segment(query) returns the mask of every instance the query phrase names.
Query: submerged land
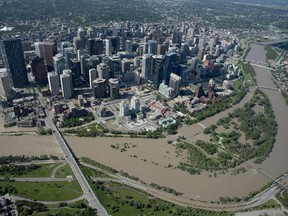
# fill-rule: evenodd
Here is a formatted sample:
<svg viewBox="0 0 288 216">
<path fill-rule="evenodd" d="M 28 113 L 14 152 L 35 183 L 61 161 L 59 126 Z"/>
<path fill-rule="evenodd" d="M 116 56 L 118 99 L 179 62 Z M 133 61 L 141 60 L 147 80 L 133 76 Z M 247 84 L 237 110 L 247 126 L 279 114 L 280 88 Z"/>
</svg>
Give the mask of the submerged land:
<svg viewBox="0 0 288 216">
<path fill-rule="evenodd" d="M 115 1 L 99 2 L 82 0 L 66 5 L 72 12 L 62 11 L 66 1 L 47 1 L 47 16 L 42 16 L 44 0 L 38 3 L 32 12 L 29 5 L 35 1 L 25 3 L 13 0 L 0 2 L 5 11 L 0 17 L 1 41 L 21 39 L 29 81 L 21 88 L 16 88 L 1 78 L 0 160 L 0 212 L 24 215 L 211 215 L 287 215 L 288 152 L 287 135 L 288 122 L 287 45 L 286 5 L 280 0 L 271 4 L 264 1 L 243 2 L 211 1 L 210 3 L 190 2 L 149 1 L 119 4 Z M 48 65 L 47 53 L 41 57 L 38 45 L 46 42 L 58 50 L 51 57 L 52 64 Z M 5 77 L 10 70 L 4 63 L 6 51 L 2 50 L 1 65 L 1 77 Z M 44 68 L 31 69 L 34 59 L 42 58 Z M 15 8 L 16 3 L 22 5 L 24 11 L 31 11 L 31 17 Z M 92 13 L 96 5 L 102 5 L 103 13 Z M 50 76 L 57 76 L 56 89 L 52 86 Z M 39 83 L 37 73 L 45 73 L 43 83 Z M 101 78 L 106 85 L 105 91 L 97 85 Z M 119 19 L 111 21 L 113 10 Z M 223 7 L 229 11 L 224 17 L 221 12 Z M 92 44 L 101 41 L 100 48 Z M 71 81 L 64 83 L 66 74 Z M 19 17 L 13 17 L 13 13 L 19 13 Z"/>
</svg>

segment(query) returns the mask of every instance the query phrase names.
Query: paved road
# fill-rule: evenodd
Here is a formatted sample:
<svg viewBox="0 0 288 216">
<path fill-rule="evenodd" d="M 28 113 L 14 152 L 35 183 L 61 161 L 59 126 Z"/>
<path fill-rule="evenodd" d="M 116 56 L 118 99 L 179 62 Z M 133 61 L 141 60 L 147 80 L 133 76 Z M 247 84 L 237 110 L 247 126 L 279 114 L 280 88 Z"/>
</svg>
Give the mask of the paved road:
<svg viewBox="0 0 288 216">
<path fill-rule="evenodd" d="M 259 206 L 270 200 L 270 199 L 275 197 L 275 196 L 280 190 L 277 186 L 273 186 L 268 189 L 262 192 L 255 196 L 252 200 L 247 202 L 245 206 L 242 208 L 245 209 L 254 207 Z"/>
<path fill-rule="evenodd" d="M 63 151 L 64 155 L 72 170 L 82 189 L 83 190 L 88 202 L 91 207 L 97 209 L 97 215 L 102 216 L 108 216 L 108 214 L 104 207 L 101 205 L 87 181 L 79 167 L 71 151 L 66 143 L 55 125 L 52 120 L 47 109 L 45 110 L 47 115 L 46 122 L 47 126 L 50 126 L 53 132 L 53 134 L 58 143 Z"/>
<path fill-rule="evenodd" d="M 12 163 L 8 163 L 11 164 L 22 166 L 34 164 L 40 165 L 41 164 L 48 164 L 63 163 L 67 161 L 64 160 L 39 160 L 35 161 L 28 162 Z"/>
<path fill-rule="evenodd" d="M 125 184 L 131 187 L 145 191 L 146 191 L 148 190 L 144 187 L 140 185 L 138 185 L 140 184 L 131 180 L 122 179 L 106 178 L 92 178 L 92 180 L 102 182 L 106 182 L 106 181 L 110 182 L 114 182 L 118 183 Z"/>
<path fill-rule="evenodd" d="M 5 195 L 4 197 L 11 200 L 13 202 L 15 202 L 17 200 L 24 200 L 26 201 L 40 203 L 49 205 L 50 204 L 57 204 L 65 202 L 66 203 L 72 203 L 85 199 L 85 197 L 86 196 L 82 195 L 76 198 L 70 200 L 56 201 L 42 201 L 34 200 L 32 199 L 19 196 L 11 195 Z"/>
<path fill-rule="evenodd" d="M 284 214 L 283 214 L 281 209 L 268 209 L 264 210 L 260 210 L 248 212 L 235 213 L 235 216 L 258 216 L 262 215 L 277 216 L 284 216 Z"/>
<path fill-rule="evenodd" d="M 65 166 L 66 164 L 67 163 L 62 163 L 64 164 L 61 164 L 55 168 L 53 170 L 51 174 L 51 178 L 55 178 L 56 174 L 58 170 L 59 169 Z"/>
<path fill-rule="evenodd" d="M 142 190 L 154 196 L 179 205 L 180 204 L 187 206 L 201 208 L 205 208 L 205 206 L 198 206 L 194 205 L 191 203 L 184 203 L 178 202 L 178 201 L 167 197 L 163 192 L 150 187 L 137 181 L 134 181 L 126 178 L 118 174 L 113 174 L 101 169 L 100 168 L 87 163 L 81 162 L 81 164 L 92 169 L 98 170 L 103 172 L 113 178 L 93 178 L 93 180 L 98 181 L 108 181 L 122 183 L 132 187 L 138 189 Z M 235 211 L 239 210 L 246 209 L 262 205 L 263 204 L 271 199 L 273 199 L 275 196 L 280 190 L 276 185 L 272 185 L 271 187 L 262 192 L 257 195 L 251 200 L 245 203 L 241 203 L 238 205 L 233 205 L 229 207 L 225 207 L 224 205 L 222 209 L 228 211 Z M 279 181 L 284 178 L 288 176 L 288 174 L 286 174 L 282 176 L 284 177 L 280 177 L 275 181 Z M 208 209 L 213 210 L 218 210 L 221 208 L 219 207 L 211 207 Z"/>
<path fill-rule="evenodd" d="M 15 180 L 17 182 L 60 182 L 67 181 L 65 182 L 69 181 L 68 182 L 73 180 L 73 177 L 61 178 L 42 177 L 25 177 L 21 178 L 8 178 L 11 180 Z M 0 179 L 5 179 L 4 177 L 0 177 Z"/>
</svg>

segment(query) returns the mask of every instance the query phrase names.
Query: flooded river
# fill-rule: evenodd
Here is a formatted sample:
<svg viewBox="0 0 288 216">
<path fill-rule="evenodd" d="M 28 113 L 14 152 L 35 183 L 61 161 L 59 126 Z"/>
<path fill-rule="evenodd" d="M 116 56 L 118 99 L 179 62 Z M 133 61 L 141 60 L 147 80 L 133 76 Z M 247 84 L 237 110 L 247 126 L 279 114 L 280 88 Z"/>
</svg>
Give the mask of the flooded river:
<svg viewBox="0 0 288 216">
<path fill-rule="evenodd" d="M 153 182 L 163 186 L 171 187 L 177 191 L 184 193 L 182 197 L 177 197 L 186 201 L 190 199 L 208 201 L 217 201 L 220 196 L 238 197 L 247 196 L 249 192 L 258 190 L 270 180 L 267 177 L 259 173 L 253 168 L 245 166 L 248 171 L 246 173 L 232 176 L 230 173 L 223 174 L 219 174 L 215 178 L 213 173 L 204 173 L 200 175 L 192 175 L 175 168 L 182 159 L 175 156 L 175 146 L 167 144 L 167 140 L 171 138 L 157 140 L 145 139 L 123 138 L 91 138 L 65 137 L 72 149 L 78 157 L 86 156 L 118 170 L 122 170 L 149 183 Z M 275 145 L 269 158 L 263 162 L 260 166 L 263 170 L 272 176 L 276 177 L 284 172 L 288 170 L 288 107 L 282 97 L 280 92 L 276 91 L 263 89 L 271 101 L 279 127 Z M 269 75 L 265 69 L 255 67 L 257 77 L 258 85 L 271 87 L 275 87 Z M 264 47 L 257 45 L 252 45 L 252 49 L 246 58 L 251 60 L 265 62 L 265 54 Z M 203 126 L 196 124 L 191 126 L 183 126 L 178 132 L 188 138 L 203 131 Z M 206 126 L 217 121 L 218 119 L 227 115 L 227 112 L 223 112 L 201 122 Z M 130 148 L 122 152 L 118 149 L 111 148 L 117 143 L 121 145 L 125 143 L 131 143 Z M 251 95 L 245 95 L 244 101 L 230 109 L 229 112 L 249 101 Z"/>
</svg>

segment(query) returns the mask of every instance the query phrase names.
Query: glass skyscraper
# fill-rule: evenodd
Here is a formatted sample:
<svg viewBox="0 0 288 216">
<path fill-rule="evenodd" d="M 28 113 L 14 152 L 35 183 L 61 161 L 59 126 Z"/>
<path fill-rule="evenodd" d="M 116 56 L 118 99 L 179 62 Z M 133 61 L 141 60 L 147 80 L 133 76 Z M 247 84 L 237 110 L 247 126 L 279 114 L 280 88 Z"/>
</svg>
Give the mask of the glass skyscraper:
<svg viewBox="0 0 288 216">
<path fill-rule="evenodd" d="M 0 41 L 0 47 L 4 65 L 7 70 L 7 73 L 9 77 L 9 79 L 13 87 L 18 88 L 24 87 L 29 82 L 28 80 L 27 71 L 25 66 L 24 53 L 22 47 L 21 40 L 19 39 L 7 39 L 9 40 L 4 40 Z"/>
</svg>

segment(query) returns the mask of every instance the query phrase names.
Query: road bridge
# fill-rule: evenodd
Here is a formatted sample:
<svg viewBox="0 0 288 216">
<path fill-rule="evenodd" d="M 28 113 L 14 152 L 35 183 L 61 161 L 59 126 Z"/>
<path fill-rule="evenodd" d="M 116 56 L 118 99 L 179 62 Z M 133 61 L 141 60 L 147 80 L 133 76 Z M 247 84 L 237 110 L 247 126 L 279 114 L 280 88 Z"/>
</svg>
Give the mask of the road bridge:
<svg viewBox="0 0 288 216">
<path fill-rule="evenodd" d="M 277 88 L 266 86 L 258 86 L 258 88 L 271 90 L 276 91 L 281 91 Z"/>
<path fill-rule="evenodd" d="M 277 71 L 275 69 L 265 66 L 257 64 L 251 63 L 249 64 L 252 66 L 258 67 L 262 68 L 273 71 Z"/>
</svg>

